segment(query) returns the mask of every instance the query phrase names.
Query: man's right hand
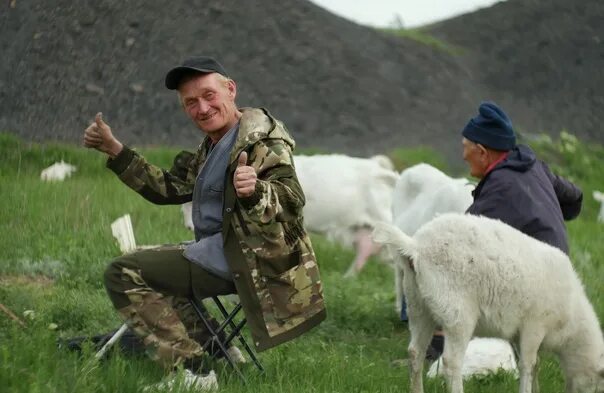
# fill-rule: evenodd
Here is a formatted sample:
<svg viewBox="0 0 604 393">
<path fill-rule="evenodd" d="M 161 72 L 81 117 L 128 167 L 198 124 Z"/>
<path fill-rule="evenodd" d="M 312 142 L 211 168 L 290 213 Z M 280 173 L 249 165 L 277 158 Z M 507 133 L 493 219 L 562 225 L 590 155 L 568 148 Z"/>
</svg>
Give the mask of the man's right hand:
<svg viewBox="0 0 604 393">
<path fill-rule="evenodd" d="M 83 141 L 85 147 L 89 148 L 93 148 L 107 154 L 112 158 L 114 158 L 120 153 L 123 148 L 122 143 L 117 140 L 113 135 L 111 129 L 102 119 L 102 113 L 100 112 L 95 115 L 95 120 L 85 131 Z"/>
</svg>

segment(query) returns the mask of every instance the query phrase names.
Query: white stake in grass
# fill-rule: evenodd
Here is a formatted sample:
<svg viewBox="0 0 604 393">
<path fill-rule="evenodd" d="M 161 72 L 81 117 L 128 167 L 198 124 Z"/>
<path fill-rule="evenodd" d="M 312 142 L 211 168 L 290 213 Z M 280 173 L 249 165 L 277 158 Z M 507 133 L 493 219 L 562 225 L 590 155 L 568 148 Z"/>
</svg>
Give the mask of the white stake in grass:
<svg viewBox="0 0 604 393">
<path fill-rule="evenodd" d="M 136 242 L 134 236 L 130 215 L 127 214 L 114 221 L 111 225 L 112 234 L 118 242 L 121 252 L 125 254 L 134 251 L 136 248 Z"/>
<path fill-rule="evenodd" d="M 599 191 L 594 191 L 593 194 L 593 198 L 597 201 L 601 203 L 601 207 L 599 212 L 598 219 L 599 222 L 604 222 L 604 193 L 603 193 Z"/>
</svg>

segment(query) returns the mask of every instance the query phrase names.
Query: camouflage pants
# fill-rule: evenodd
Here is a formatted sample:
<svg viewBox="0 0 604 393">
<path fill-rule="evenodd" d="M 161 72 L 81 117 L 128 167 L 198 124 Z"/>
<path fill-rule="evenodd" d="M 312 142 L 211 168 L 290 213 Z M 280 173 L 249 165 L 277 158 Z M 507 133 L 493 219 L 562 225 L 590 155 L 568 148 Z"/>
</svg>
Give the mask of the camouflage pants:
<svg viewBox="0 0 604 393">
<path fill-rule="evenodd" d="M 105 272 L 104 281 L 107 292 L 114 306 L 129 326 L 143 341 L 149 356 L 165 367 L 170 368 L 183 363 L 198 364 L 203 353 L 200 343 L 205 341 L 207 331 L 186 299 L 194 296 L 198 299 L 235 293 L 235 288 L 233 283 L 211 274 L 182 256 L 182 246 L 164 246 L 153 249 L 144 250 L 118 257 L 111 262 Z"/>
</svg>

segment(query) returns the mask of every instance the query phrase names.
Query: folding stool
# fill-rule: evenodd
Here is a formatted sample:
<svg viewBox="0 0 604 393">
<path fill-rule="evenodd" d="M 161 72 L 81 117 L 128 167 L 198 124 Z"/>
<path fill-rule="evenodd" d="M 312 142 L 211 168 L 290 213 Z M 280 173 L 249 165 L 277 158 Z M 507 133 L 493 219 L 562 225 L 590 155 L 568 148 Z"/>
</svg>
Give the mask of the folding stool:
<svg viewBox="0 0 604 393">
<path fill-rule="evenodd" d="M 246 341 L 241 332 L 247 321 L 245 317 L 237 324 L 234 319 L 242 308 L 241 303 L 236 304 L 229 313 L 216 295 L 212 299 L 225 319 L 216 329 L 213 327 L 205 316 L 201 305 L 198 300 L 193 297 L 189 299 L 193 308 L 210 333 L 211 337 L 201 346 L 205 350 L 211 345 L 217 345 L 227 361 L 240 377 L 245 384 L 246 380 L 244 375 L 231 358 L 227 351 L 228 346 L 236 336 L 249 356 L 261 373 L 265 371 L 253 350 Z M 226 338 L 222 341 L 220 335 L 222 332 L 227 333 Z M 219 353 L 216 353 L 211 357 L 213 358 Z M 225 328 L 229 328 L 230 332 Z"/>
<path fill-rule="evenodd" d="M 246 382 L 244 375 L 233 361 L 227 351 L 228 346 L 236 336 L 260 372 L 264 372 L 264 368 L 259 361 L 253 350 L 247 343 L 241 333 L 242 328 L 247 324 L 245 316 L 239 323 L 235 324 L 234 319 L 237 314 L 242 308 L 241 303 L 238 303 L 229 313 L 221 302 L 217 296 L 211 297 L 225 319 L 215 330 L 204 315 L 203 309 L 197 299 L 193 296 L 189 300 L 193 308 L 210 333 L 211 337 L 204 343 L 202 347 L 204 351 L 211 345 L 217 345 L 227 361 L 235 370 L 244 383 Z M 120 248 L 123 253 L 131 252 L 137 249 L 131 222 L 130 215 L 126 214 L 112 223 L 111 227 L 113 235 L 118 241 Z M 117 341 L 121 338 L 128 329 L 128 325 L 124 323 L 102 347 L 95 355 L 96 360 L 102 358 L 108 349 Z M 230 332 L 223 341 L 220 336 L 221 333 L 227 333 L 226 327 L 230 328 Z M 191 241 L 179 243 L 183 245 L 192 243 Z M 213 358 L 219 353 L 216 352 L 210 356 Z"/>
</svg>

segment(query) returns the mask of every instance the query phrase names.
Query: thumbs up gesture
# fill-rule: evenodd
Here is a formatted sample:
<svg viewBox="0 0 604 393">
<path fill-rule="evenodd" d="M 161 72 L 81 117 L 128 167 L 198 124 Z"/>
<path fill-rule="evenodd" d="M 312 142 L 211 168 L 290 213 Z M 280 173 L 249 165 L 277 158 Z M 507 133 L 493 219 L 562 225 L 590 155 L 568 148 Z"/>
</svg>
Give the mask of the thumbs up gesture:
<svg viewBox="0 0 604 393">
<path fill-rule="evenodd" d="M 110 127 L 102 120 L 102 113 L 98 112 L 95 117 L 95 121 L 91 123 L 84 133 L 83 143 L 86 148 L 93 148 L 109 155 L 113 158 L 122 151 L 123 145 L 113 135 Z"/>
<path fill-rule="evenodd" d="M 256 173 L 253 167 L 247 165 L 247 152 L 242 152 L 239 156 L 238 161 L 238 165 L 234 173 L 233 182 L 237 196 L 241 198 L 251 196 L 254 192 L 257 179 Z"/>
</svg>

